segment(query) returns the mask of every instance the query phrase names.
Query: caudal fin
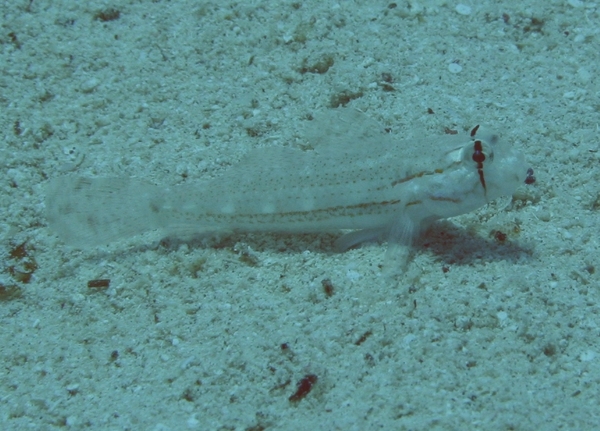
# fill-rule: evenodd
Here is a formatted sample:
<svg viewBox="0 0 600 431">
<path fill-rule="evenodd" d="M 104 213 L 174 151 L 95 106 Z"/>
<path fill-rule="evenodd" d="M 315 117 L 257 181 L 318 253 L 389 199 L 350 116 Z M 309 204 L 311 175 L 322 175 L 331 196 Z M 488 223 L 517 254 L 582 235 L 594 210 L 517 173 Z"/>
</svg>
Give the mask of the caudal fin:
<svg viewBox="0 0 600 431">
<path fill-rule="evenodd" d="M 46 187 L 46 214 L 50 228 L 68 245 L 80 248 L 87 248 L 108 243 L 116 239 L 129 237 L 160 227 L 160 196 L 158 187 L 128 178 L 100 178 L 96 179 L 64 176 L 50 180 Z"/>
</svg>

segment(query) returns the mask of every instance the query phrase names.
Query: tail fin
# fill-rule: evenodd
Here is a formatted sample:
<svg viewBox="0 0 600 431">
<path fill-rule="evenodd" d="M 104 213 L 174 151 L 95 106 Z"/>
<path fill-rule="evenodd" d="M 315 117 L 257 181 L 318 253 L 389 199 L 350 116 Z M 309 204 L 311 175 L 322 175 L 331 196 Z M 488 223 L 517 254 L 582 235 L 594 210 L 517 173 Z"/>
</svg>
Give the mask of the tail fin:
<svg viewBox="0 0 600 431">
<path fill-rule="evenodd" d="M 99 178 L 95 179 L 65 176 L 53 179 L 47 184 L 45 205 L 47 218 L 50 226 L 66 244 L 80 248 L 86 248 L 104 244 L 120 238 L 128 237 L 161 227 L 161 196 L 158 187 L 128 178 Z"/>
</svg>

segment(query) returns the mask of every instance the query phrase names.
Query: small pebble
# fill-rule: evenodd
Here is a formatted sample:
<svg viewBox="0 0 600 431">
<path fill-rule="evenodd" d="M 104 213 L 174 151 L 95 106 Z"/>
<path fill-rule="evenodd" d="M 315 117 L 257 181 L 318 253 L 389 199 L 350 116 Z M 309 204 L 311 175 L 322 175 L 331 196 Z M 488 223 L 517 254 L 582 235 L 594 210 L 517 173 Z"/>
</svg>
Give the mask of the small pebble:
<svg viewBox="0 0 600 431">
<path fill-rule="evenodd" d="M 100 82 L 97 78 L 92 78 L 88 80 L 82 83 L 81 82 L 80 88 L 83 93 L 90 93 L 94 91 L 98 86 Z"/>
<path fill-rule="evenodd" d="M 455 8 L 456 12 L 462 15 L 466 16 L 471 14 L 471 7 L 468 6 L 463 4 L 458 4 Z"/>
<path fill-rule="evenodd" d="M 450 72 L 455 74 L 460 72 L 462 71 L 462 67 L 460 64 L 452 62 L 448 65 L 448 69 Z"/>
</svg>

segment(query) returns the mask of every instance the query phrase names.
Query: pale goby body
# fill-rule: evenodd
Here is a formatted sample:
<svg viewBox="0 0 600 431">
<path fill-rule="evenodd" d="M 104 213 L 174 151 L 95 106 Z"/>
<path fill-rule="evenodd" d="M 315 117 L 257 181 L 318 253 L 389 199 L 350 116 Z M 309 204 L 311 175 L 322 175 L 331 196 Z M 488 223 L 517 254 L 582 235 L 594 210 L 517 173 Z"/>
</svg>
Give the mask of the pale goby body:
<svg viewBox="0 0 600 431">
<path fill-rule="evenodd" d="M 164 235 L 187 236 L 198 234 L 240 232 L 283 232 L 288 233 L 333 232 L 340 229 L 354 230 L 336 240 L 336 249 L 344 250 L 364 241 L 384 238 L 407 245 L 435 220 L 470 212 L 501 196 L 511 195 L 527 176 L 527 168 L 522 153 L 495 135 L 474 127 L 469 134 L 448 134 L 402 141 L 384 132 L 380 126 L 360 112 L 350 109 L 338 109 L 325 114 L 310 123 L 306 144 L 302 149 L 291 147 L 262 148 L 251 151 L 240 163 L 213 180 L 198 183 L 164 187 L 129 178 L 87 178 L 67 176 L 52 179 L 47 186 L 46 209 L 50 227 L 68 244 L 77 247 L 89 247 L 157 229 Z"/>
</svg>

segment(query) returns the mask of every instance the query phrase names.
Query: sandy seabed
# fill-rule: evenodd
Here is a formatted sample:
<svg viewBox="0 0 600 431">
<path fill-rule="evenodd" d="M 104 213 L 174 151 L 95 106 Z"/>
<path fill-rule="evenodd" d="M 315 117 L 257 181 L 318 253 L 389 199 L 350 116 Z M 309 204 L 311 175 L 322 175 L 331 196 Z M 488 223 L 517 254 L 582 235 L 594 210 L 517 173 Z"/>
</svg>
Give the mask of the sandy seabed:
<svg viewBox="0 0 600 431">
<path fill-rule="evenodd" d="M 434 0 L 412 1 L 110 1 L 3 1 L 0 38 L 0 188 L 0 325 L 0 420 L 3 429 L 202 430 L 588 430 L 600 428 L 600 305 L 598 224 L 600 207 L 599 120 L 600 14 L 597 3 L 576 0 L 475 2 Z M 422 237 L 405 272 L 388 278 L 382 271 L 386 245 L 369 245 L 337 255 L 331 249 L 337 235 L 237 235 L 212 241 L 163 241 L 149 234 L 77 250 L 65 246 L 48 228 L 44 212 L 44 183 L 60 175 L 137 177 L 165 187 L 217 177 L 254 147 L 296 145 L 301 127 L 316 113 L 340 106 L 358 108 L 387 128 L 400 141 L 486 124 L 523 151 L 537 181 L 472 213 L 439 222 Z M 109 279 L 108 286 L 88 287 L 89 280 Z"/>
</svg>

